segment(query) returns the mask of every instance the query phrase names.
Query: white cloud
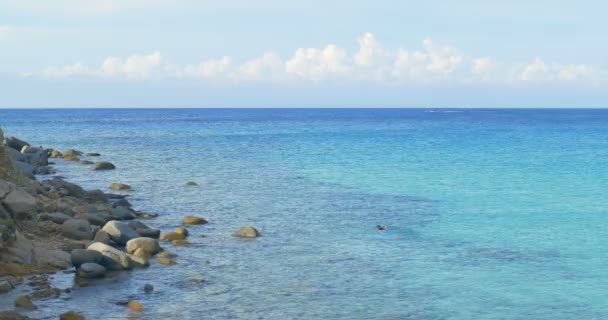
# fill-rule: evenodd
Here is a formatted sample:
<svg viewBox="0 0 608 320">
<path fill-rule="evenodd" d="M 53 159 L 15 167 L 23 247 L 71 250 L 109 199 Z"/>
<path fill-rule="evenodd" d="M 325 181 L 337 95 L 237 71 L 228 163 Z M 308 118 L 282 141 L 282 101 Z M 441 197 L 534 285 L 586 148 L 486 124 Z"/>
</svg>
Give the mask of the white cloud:
<svg viewBox="0 0 608 320">
<path fill-rule="evenodd" d="M 297 49 L 292 58 L 285 63 L 285 70 L 287 74 L 295 76 L 298 78 L 317 81 L 332 77 L 340 76 L 348 73 L 349 69 L 347 65 L 347 54 L 345 50 L 334 45 L 330 44 L 323 49 L 309 48 L 305 49 L 303 48 Z"/>
<path fill-rule="evenodd" d="M 548 63 L 539 57 L 527 64 L 517 64 L 500 62 L 490 57 L 470 58 L 451 46 L 437 45 L 430 39 L 425 39 L 418 50 L 410 50 L 403 48 L 395 50 L 385 47 L 370 33 L 366 33 L 357 39 L 359 48 L 351 55 L 345 49 L 333 44 L 320 48 L 297 48 L 291 57 L 284 60 L 276 52 L 268 52 L 240 63 L 229 56 L 204 60 L 195 64 L 182 65 L 165 62 L 160 52 L 132 55 L 126 58 L 108 57 L 97 67 L 90 67 L 83 63 L 77 63 L 64 66 L 47 68 L 41 72 L 23 73 L 29 76 L 41 75 L 46 78 L 80 76 L 141 80 L 166 78 L 195 79 L 227 83 L 246 82 L 264 82 L 285 83 L 290 81 L 315 83 L 320 81 L 361 82 L 377 83 L 386 85 L 431 84 L 437 83 L 460 84 L 489 83 L 500 85 L 550 84 L 561 83 L 577 85 L 599 85 L 598 71 L 596 67 L 583 64 L 566 64 Z"/>
</svg>

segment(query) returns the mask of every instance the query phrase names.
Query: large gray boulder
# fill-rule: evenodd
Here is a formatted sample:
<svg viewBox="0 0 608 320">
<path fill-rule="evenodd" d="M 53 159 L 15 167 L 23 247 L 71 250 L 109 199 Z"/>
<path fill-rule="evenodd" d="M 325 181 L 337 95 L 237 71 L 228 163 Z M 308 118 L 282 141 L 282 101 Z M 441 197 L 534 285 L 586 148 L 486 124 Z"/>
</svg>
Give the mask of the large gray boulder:
<svg viewBox="0 0 608 320">
<path fill-rule="evenodd" d="M 6 195 L 2 200 L 2 202 L 5 206 L 11 213 L 14 219 L 19 220 L 32 219 L 36 215 L 37 211 L 37 207 L 35 198 L 26 192 L 20 189 L 15 188 Z"/>
<path fill-rule="evenodd" d="M 131 261 L 126 253 L 119 250 L 108 245 L 98 242 L 97 242 L 90 245 L 87 249 L 97 251 L 103 255 L 101 265 L 105 267 L 109 270 L 120 270 L 131 269 L 132 265 Z"/>
<path fill-rule="evenodd" d="M 77 219 L 69 219 L 62 224 L 61 231 L 63 235 L 69 238 L 77 240 L 90 240 L 94 238 L 94 233 L 89 222 L 85 220 Z"/>
<path fill-rule="evenodd" d="M 78 277 L 90 279 L 97 278 L 101 278 L 105 276 L 106 272 L 106 268 L 103 266 L 99 264 L 95 263 L 83 263 L 77 270 Z"/>
<path fill-rule="evenodd" d="M 56 249 L 51 249 L 39 247 L 34 247 L 33 251 L 34 253 L 34 259 L 37 265 L 47 267 L 58 268 L 63 269 L 67 268 L 71 266 L 70 254 L 64 251 Z"/>
<path fill-rule="evenodd" d="M 105 224 L 102 230 L 106 232 L 114 242 L 121 245 L 125 245 L 129 240 L 140 237 L 138 233 L 130 227 L 128 224 L 114 220 Z"/>
<path fill-rule="evenodd" d="M 103 257 L 99 251 L 83 249 L 76 249 L 71 252 L 70 257 L 71 263 L 74 267 L 78 267 L 86 263 L 98 263 L 98 264 L 102 263 Z"/>
<path fill-rule="evenodd" d="M 128 241 L 125 248 L 128 253 L 132 254 L 138 249 L 142 250 L 149 255 L 153 255 L 161 251 L 161 248 L 157 240 L 155 239 L 143 237 L 138 237 L 140 238 L 135 238 Z"/>
<path fill-rule="evenodd" d="M 70 219 L 72 219 L 72 217 L 66 214 L 58 212 L 54 212 L 56 213 L 52 213 L 42 214 L 40 217 L 41 220 L 49 220 L 57 224 L 62 224 L 66 221 Z"/>
<path fill-rule="evenodd" d="M 118 207 L 112 208 L 111 214 L 115 219 L 120 220 L 130 220 L 135 219 L 136 215 L 135 214 L 130 208 L 120 206 Z"/>
</svg>

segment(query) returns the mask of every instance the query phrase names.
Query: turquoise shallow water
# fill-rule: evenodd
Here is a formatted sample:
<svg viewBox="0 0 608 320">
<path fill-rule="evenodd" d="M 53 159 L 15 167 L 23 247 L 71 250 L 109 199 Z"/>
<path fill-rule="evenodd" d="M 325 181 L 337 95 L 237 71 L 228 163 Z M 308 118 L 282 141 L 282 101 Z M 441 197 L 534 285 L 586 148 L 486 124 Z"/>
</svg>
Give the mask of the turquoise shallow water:
<svg viewBox="0 0 608 320">
<path fill-rule="evenodd" d="M 194 247 L 170 249 L 179 254 L 178 267 L 153 266 L 145 270 L 115 275 L 95 286 L 75 289 L 66 301 L 39 302 L 53 312 L 77 308 L 93 318 L 125 318 L 128 312 L 114 302 L 136 296 L 146 307 L 140 318 L 297 319 L 608 319 L 608 301 L 603 297 L 608 284 L 608 196 L 608 110 L 231 110 L 0 110 L 0 124 L 5 131 L 40 145 L 99 152 L 119 167 L 113 172 L 92 172 L 77 164 L 58 162 L 57 167 L 64 176 L 89 188 L 104 188 L 111 182 L 119 181 L 133 185 L 131 200 L 137 208 L 161 214 L 151 225 L 167 229 L 178 225 L 180 216 L 191 213 L 208 217 L 210 224 L 191 229 Z M 241 224 L 255 224 L 265 236 L 253 241 L 237 240 L 230 233 Z M 141 294 L 141 286 L 148 281 L 156 286 L 155 294 Z M 376 224 L 388 224 L 389 231 L 381 234 L 373 229 Z M 57 277 L 59 285 L 70 286 L 70 275 Z M 201 187 L 187 188 L 182 185 L 189 180 L 201 181 Z"/>
</svg>

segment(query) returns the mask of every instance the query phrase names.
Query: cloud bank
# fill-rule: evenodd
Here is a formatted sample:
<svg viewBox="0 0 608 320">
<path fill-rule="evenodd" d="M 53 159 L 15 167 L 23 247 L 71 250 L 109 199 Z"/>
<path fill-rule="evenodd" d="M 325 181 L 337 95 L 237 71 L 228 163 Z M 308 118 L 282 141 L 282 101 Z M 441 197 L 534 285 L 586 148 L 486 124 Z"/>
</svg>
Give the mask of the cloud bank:
<svg viewBox="0 0 608 320">
<path fill-rule="evenodd" d="M 239 62 L 229 56 L 208 59 L 192 64 L 181 65 L 168 61 L 158 51 L 147 54 L 135 54 L 125 58 L 109 56 L 97 65 L 90 65 L 80 62 L 62 66 L 52 66 L 40 71 L 24 73 L 27 77 L 59 78 L 88 77 L 137 81 L 148 81 L 166 79 L 186 79 L 225 84 L 252 83 L 370 83 L 387 86 L 451 84 L 528 85 L 560 84 L 583 86 L 600 86 L 602 70 L 598 67 L 584 64 L 564 64 L 547 62 L 538 56 L 525 63 L 504 62 L 487 56 L 478 57 L 466 54 L 451 46 L 437 44 L 430 39 L 425 39 L 419 49 L 393 49 L 383 46 L 372 33 L 366 33 L 357 38 L 357 48 L 351 52 L 334 44 L 329 44 L 320 48 L 299 48 L 285 59 L 275 52 L 267 52 L 260 56 Z"/>
</svg>

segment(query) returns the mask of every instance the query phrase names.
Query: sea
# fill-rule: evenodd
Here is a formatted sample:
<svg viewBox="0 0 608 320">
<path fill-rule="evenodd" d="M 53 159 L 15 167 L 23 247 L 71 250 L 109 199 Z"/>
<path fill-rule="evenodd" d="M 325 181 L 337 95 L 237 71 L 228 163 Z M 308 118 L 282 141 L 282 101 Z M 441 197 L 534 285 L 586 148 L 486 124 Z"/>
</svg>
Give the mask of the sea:
<svg viewBox="0 0 608 320">
<path fill-rule="evenodd" d="M 128 183 L 133 189 L 124 192 L 136 209 L 160 215 L 146 224 L 167 231 L 179 226 L 183 215 L 191 214 L 208 218 L 209 224 L 189 227 L 192 247 L 163 246 L 178 255 L 175 266 L 152 264 L 149 268 L 114 274 L 83 287 L 76 286 L 73 273 L 60 272 L 52 277 L 56 287 L 72 289 L 57 299 L 35 301 L 40 310 L 24 313 L 34 318 L 53 319 L 66 310 L 79 310 L 89 319 L 452 319 L 608 319 L 608 109 L 173 109 L 0 109 L 0 125 L 5 132 L 40 146 L 102 153 L 101 159 L 115 163 L 117 170 L 97 172 L 82 164 L 55 160 L 58 174 L 88 189 L 108 190 L 110 182 Z M 241 225 L 254 225 L 262 234 L 261 238 L 246 240 L 231 235 Z M 131 299 L 138 299 L 146 309 L 133 313 L 120 302 Z M 153 284 L 155 292 L 147 294 L 142 290 L 145 283 Z M 186 187 L 186 181 L 197 181 L 200 186 Z M 387 225 L 387 231 L 376 231 L 376 225 Z"/>
</svg>

